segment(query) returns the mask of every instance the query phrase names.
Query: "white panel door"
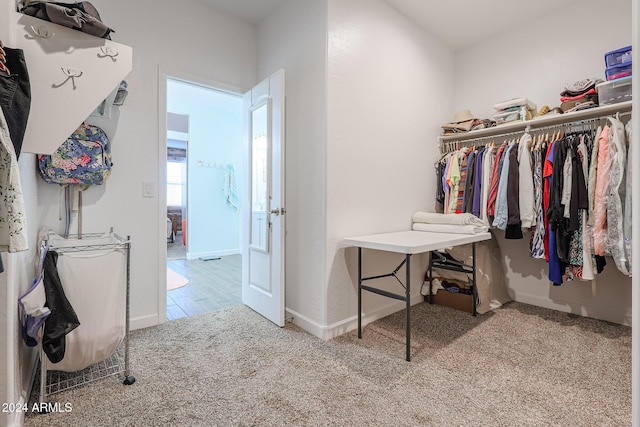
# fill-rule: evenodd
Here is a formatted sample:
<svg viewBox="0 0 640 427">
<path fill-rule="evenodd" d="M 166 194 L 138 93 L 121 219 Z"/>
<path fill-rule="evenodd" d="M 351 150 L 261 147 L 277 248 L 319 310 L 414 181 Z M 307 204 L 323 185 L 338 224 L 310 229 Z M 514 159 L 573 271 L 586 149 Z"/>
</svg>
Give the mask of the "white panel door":
<svg viewBox="0 0 640 427">
<path fill-rule="evenodd" d="M 247 163 L 245 167 L 245 188 L 243 200 L 243 245 L 242 302 L 279 326 L 284 326 L 285 303 L 284 286 L 285 223 L 285 200 L 284 181 L 285 159 L 284 155 L 285 105 L 284 70 L 280 69 L 257 85 L 244 95 L 245 115 L 245 146 Z"/>
</svg>

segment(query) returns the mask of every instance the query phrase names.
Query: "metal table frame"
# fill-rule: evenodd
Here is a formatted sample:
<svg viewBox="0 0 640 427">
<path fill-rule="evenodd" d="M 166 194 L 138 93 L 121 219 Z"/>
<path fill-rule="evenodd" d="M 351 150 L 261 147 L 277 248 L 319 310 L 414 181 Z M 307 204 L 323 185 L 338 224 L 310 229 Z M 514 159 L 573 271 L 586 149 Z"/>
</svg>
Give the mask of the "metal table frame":
<svg viewBox="0 0 640 427">
<path fill-rule="evenodd" d="M 410 299 L 411 295 L 410 276 L 410 262 L 412 254 L 429 253 L 429 274 L 431 278 L 433 268 L 443 268 L 472 274 L 472 285 L 474 291 L 473 306 L 473 314 L 476 314 L 477 293 L 476 286 L 476 242 L 491 239 L 491 234 L 487 232 L 470 235 L 426 232 L 418 231 L 405 231 L 393 233 L 387 233 L 346 238 L 342 240 L 344 244 L 358 248 L 358 338 L 362 338 L 362 290 L 405 302 L 406 318 L 405 322 L 406 336 L 406 360 L 411 361 L 410 342 Z M 404 259 L 391 273 L 366 277 L 362 276 L 362 248 L 405 254 Z M 461 264 L 454 266 L 446 266 L 439 260 L 434 260 L 432 252 L 442 249 L 472 243 L 472 265 Z M 388 277 L 394 277 L 405 289 L 404 294 L 396 293 L 362 284 L 363 282 Z M 405 282 L 404 284 L 396 274 L 405 265 Z M 429 292 L 429 302 L 432 303 L 432 289 L 430 283 Z"/>
</svg>

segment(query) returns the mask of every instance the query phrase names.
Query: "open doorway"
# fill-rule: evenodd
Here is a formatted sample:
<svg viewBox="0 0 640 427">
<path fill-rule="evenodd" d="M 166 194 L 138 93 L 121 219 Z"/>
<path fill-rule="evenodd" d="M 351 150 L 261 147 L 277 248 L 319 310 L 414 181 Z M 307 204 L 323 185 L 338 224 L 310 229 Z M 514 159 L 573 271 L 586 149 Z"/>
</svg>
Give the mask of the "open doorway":
<svg viewBox="0 0 640 427">
<path fill-rule="evenodd" d="M 167 320 L 194 315 L 241 303 L 241 279 L 242 271 L 240 194 L 242 175 L 243 104 L 241 96 L 177 79 L 167 78 L 167 174 Z"/>
</svg>

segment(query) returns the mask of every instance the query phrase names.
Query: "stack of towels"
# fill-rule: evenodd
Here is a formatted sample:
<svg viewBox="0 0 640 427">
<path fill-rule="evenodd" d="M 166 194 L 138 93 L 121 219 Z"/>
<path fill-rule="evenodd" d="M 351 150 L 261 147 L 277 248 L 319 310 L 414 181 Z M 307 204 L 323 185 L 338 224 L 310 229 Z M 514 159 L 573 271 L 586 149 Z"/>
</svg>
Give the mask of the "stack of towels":
<svg viewBox="0 0 640 427">
<path fill-rule="evenodd" d="M 479 218 L 470 213 L 454 214 L 449 214 L 431 213 L 419 211 L 414 213 L 412 217 L 413 223 L 413 230 L 444 233 L 463 234 L 474 234 L 488 232 L 488 226 Z"/>
<path fill-rule="evenodd" d="M 492 118 L 498 125 L 519 121 L 531 120 L 536 113 L 537 105 L 527 98 L 515 98 L 510 100 L 497 103 L 492 106 L 496 111 Z"/>
</svg>

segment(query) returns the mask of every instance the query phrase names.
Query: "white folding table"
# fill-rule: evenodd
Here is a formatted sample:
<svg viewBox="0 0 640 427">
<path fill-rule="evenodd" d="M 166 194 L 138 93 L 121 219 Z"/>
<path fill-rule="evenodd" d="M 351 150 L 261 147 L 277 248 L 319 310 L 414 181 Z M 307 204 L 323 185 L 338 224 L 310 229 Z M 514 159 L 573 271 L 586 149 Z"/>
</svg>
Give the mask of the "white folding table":
<svg viewBox="0 0 640 427">
<path fill-rule="evenodd" d="M 410 346 L 410 259 L 412 255 L 429 252 L 429 277 L 432 277 L 432 269 L 436 267 L 466 272 L 472 274 L 473 304 L 473 314 L 476 314 L 477 291 L 476 286 L 476 242 L 491 239 L 491 234 L 488 232 L 475 234 L 458 234 L 415 231 L 396 232 L 343 238 L 344 245 L 358 247 L 358 337 L 362 339 L 362 290 L 363 290 L 406 302 L 406 360 L 411 361 Z M 405 254 L 405 258 L 392 273 L 368 277 L 362 277 L 362 248 Z M 452 247 L 472 243 L 472 266 L 460 263 L 453 268 L 433 259 L 433 251 L 441 250 Z M 369 286 L 363 285 L 364 281 L 379 279 L 386 277 L 394 277 L 405 287 L 404 295 Z M 405 265 L 406 277 L 404 284 L 395 274 Z M 431 297 L 431 285 L 429 294 Z"/>
</svg>

